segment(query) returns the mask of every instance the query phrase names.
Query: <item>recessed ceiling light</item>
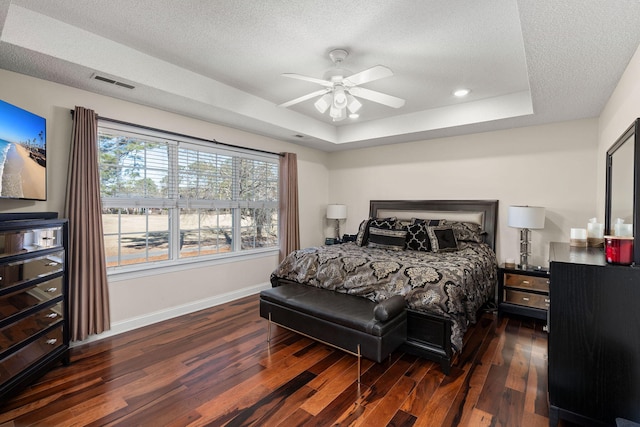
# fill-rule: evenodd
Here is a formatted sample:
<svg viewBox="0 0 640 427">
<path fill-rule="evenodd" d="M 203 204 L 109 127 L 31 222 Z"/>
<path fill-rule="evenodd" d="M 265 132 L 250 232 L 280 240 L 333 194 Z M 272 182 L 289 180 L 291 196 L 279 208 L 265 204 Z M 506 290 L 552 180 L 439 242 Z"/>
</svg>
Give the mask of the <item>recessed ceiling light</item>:
<svg viewBox="0 0 640 427">
<path fill-rule="evenodd" d="M 459 97 L 463 97 L 467 95 L 471 92 L 469 89 L 459 89 L 453 92 L 454 96 Z"/>
<path fill-rule="evenodd" d="M 359 118 L 359 114 L 355 113 L 351 113 L 350 115 L 349 113 L 349 118 L 354 119 L 355 119 Z"/>
</svg>

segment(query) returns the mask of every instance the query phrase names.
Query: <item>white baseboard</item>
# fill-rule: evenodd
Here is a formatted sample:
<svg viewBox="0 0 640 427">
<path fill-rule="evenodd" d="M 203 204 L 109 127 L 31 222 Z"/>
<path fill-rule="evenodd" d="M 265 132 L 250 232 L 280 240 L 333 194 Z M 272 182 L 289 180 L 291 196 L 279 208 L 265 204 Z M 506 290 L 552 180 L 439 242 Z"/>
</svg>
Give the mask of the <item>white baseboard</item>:
<svg viewBox="0 0 640 427">
<path fill-rule="evenodd" d="M 227 293 L 182 305 L 154 312 L 122 321 L 113 323 L 110 330 L 97 335 L 91 335 L 86 340 L 71 342 L 70 347 L 74 347 L 93 342 L 125 332 L 183 315 L 207 308 L 233 301 L 237 299 L 256 294 L 263 290 L 272 287 L 268 281 L 254 286 L 240 289 Z"/>
</svg>

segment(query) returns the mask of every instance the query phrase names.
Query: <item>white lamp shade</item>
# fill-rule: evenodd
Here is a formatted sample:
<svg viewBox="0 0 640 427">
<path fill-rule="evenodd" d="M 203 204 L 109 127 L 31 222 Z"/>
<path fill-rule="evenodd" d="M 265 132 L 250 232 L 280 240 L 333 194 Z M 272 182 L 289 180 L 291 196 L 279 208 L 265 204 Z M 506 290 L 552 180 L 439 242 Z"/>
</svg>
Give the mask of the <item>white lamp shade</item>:
<svg viewBox="0 0 640 427">
<path fill-rule="evenodd" d="M 347 94 L 347 98 L 348 102 L 347 107 L 350 113 L 357 113 L 357 111 L 359 111 L 362 106 L 362 105 L 356 98 L 349 94 Z"/>
<path fill-rule="evenodd" d="M 324 114 L 331 105 L 332 99 L 331 94 L 327 93 L 317 100 L 314 104 L 315 108 L 322 114 Z"/>
<path fill-rule="evenodd" d="M 326 215 L 327 219 L 347 219 L 347 206 L 339 204 L 331 204 L 327 206 L 327 210 Z"/>
<path fill-rule="evenodd" d="M 332 117 L 333 121 L 340 121 L 346 118 L 346 109 L 342 108 L 337 108 L 332 104 L 329 111 L 330 111 L 330 117 Z"/>
<path fill-rule="evenodd" d="M 508 212 L 508 226 L 518 228 L 537 229 L 544 228 L 545 218 L 545 207 L 525 206 L 510 206 Z"/>
</svg>

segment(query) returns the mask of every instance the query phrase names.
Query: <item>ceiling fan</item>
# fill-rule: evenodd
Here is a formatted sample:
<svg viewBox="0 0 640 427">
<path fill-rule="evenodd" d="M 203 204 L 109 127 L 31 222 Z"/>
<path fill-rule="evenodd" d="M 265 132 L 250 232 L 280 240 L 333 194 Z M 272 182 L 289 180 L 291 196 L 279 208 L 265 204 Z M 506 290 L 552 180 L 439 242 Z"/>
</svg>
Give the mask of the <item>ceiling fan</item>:
<svg viewBox="0 0 640 427">
<path fill-rule="evenodd" d="M 335 49 L 330 52 L 329 56 L 335 66 L 324 75 L 324 80 L 293 73 L 284 73 L 283 76 L 319 84 L 325 88 L 278 105 L 283 108 L 320 96 L 314 103 L 315 108 L 323 115 L 328 109 L 333 121 L 339 121 L 347 118 L 347 111 L 353 115 L 361 108 L 362 104 L 356 97 L 382 104 L 394 108 L 401 108 L 406 100 L 380 92 L 360 87 L 360 85 L 393 75 L 392 70 L 382 65 L 375 66 L 354 74 L 342 67 L 342 63 L 348 55 L 348 51 L 341 49 Z"/>
</svg>

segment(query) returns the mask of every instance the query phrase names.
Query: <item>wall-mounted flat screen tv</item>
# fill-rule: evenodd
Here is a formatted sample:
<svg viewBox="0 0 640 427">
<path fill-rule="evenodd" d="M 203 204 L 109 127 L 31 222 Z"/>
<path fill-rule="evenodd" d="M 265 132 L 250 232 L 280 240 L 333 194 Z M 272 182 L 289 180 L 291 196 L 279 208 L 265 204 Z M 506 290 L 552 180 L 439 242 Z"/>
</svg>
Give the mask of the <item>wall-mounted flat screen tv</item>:
<svg viewBox="0 0 640 427">
<path fill-rule="evenodd" d="M 0 100 L 0 198 L 9 198 L 39 200 L 46 200 L 46 119 L 30 112 Z"/>
</svg>

